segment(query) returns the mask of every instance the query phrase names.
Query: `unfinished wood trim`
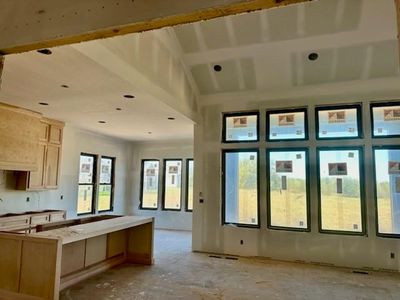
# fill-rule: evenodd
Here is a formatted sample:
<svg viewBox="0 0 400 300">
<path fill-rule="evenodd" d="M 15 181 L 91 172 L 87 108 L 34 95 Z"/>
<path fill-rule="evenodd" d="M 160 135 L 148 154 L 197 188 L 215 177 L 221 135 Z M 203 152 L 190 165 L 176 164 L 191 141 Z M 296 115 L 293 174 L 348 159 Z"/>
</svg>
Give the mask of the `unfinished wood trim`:
<svg viewBox="0 0 400 300">
<path fill-rule="evenodd" d="M 207 8 L 193 11 L 189 13 L 172 15 L 129 24 L 125 24 L 109 28 L 101 28 L 90 32 L 86 32 L 74 35 L 34 42 L 28 44 L 12 47 L 0 49 L 0 54 L 4 55 L 18 53 L 70 44 L 122 35 L 137 32 L 141 32 L 171 26 L 206 20 L 231 15 L 259 10 L 263 9 L 267 9 L 299 3 L 312 1 L 316 0 L 247 0 L 239 3 Z"/>
<path fill-rule="evenodd" d="M 39 118 L 43 117 L 42 116 L 42 114 L 38 112 L 31 110 L 8 104 L 6 103 L 0 102 L 0 108 L 14 112 L 20 113 L 28 115 Z"/>
</svg>

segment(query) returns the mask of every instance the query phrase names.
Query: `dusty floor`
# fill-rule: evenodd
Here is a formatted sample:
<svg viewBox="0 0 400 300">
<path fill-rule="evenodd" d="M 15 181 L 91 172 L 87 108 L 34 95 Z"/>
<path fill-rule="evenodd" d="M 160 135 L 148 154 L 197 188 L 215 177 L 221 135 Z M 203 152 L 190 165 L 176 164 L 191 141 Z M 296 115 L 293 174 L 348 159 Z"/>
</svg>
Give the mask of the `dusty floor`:
<svg viewBox="0 0 400 300">
<path fill-rule="evenodd" d="M 380 300 L 393 299 L 400 300 L 400 274 L 373 273 L 368 275 L 354 274 L 352 270 L 311 265 L 242 258 L 235 260 L 212 258 L 205 254 L 191 253 L 191 234 L 186 232 L 164 231 L 156 231 L 155 259 L 157 263 L 153 266 L 123 265 L 105 272 L 61 292 L 61 299 L 115 299 L 246 299 L 276 299 L 283 300 L 288 299 L 320 300 L 341 299 L 375 299 Z"/>
</svg>

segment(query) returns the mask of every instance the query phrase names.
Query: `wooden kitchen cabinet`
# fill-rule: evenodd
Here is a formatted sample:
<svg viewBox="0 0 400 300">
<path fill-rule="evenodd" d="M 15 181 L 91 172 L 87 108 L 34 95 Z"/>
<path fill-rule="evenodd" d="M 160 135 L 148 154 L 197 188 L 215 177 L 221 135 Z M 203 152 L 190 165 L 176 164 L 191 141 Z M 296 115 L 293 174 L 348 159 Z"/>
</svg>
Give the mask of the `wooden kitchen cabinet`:
<svg viewBox="0 0 400 300">
<path fill-rule="evenodd" d="M 57 189 L 59 184 L 60 167 L 62 144 L 63 131 L 64 123 L 54 120 L 43 118 L 41 122 L 39 141 L 38 171 L 28 172 L 18 172 L 17 189 L 22 190 L 38 190 Z"/>
<path fill-rule="evenodd" d="M 0 104 L 0 170 L 25 171 L 36 171 L 38 163 L 38 150 L 39 142 L 40 122 L 41 114 L 21 108 L 1 103 Z"/>
</svg>

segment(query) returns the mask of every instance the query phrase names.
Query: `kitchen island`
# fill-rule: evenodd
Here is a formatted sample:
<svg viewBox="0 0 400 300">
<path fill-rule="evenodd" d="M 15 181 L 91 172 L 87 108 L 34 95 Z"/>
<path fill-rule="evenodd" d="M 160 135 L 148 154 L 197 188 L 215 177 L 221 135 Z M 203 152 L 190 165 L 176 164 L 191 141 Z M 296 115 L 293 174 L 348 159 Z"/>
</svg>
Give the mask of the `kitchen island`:
<svg viewBox="0 0 400 300">
<path fill-rule="evenodd" d="M 7 233 L 0 233 L 0 299 L 8 297 L 15 299 L 58 299 L 59 291 L 88 277 L 124 262 L 151 265 L 153 261 L 154 218 L 133 216 L 103 216 L 91 218 L 71 220 L 38 226 L 36 232 L 29 234 Z"/>
</svg>

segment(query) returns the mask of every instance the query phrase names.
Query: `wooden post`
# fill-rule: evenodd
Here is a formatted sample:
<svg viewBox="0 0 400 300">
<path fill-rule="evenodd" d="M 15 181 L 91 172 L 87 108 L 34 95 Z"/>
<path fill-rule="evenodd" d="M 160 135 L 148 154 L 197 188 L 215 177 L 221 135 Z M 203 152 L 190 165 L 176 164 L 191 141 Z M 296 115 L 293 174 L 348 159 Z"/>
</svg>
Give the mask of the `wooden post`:
<svg viewBox="0 0 400 300">
<path fill-rule="evenodd" d="M 4 65 L 5 57 L 1 55 L 0 56 L 0 89 L 1 91 L 2 76 Z"/>
</svg>

